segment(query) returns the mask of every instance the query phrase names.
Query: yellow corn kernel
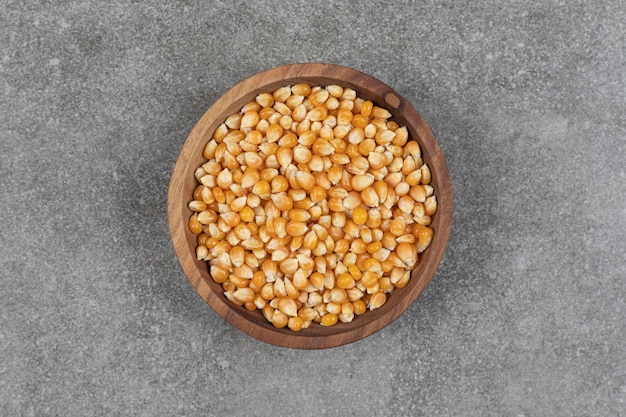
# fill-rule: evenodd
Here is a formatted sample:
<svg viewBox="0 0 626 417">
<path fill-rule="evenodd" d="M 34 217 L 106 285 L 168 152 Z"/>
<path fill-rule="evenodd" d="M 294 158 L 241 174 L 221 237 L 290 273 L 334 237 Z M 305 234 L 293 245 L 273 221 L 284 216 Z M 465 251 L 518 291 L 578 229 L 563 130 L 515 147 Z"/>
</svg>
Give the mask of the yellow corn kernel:
<svg viewBox="0 0 626 417">
<path fill-rule="evenodd" d="M 377 276 L 381 276 L 382 274 L 382 268 L 380 264 L 380 262 L 373 258 L 369 258 L 367 259 L 366 259 L 363 266 L 365 271 L 368 271 L 373 273 Z"/>
<path fill-rule="evenodd" d="M 276 153 L 276 157 L 278 162 L 281 166 L 287 166 L 292 163 L 293 157 L 293 150 L 290 148 L 286 147 L 282 147 L 278 149 Z"/>
<path fill-rule="evenodd" d="M 269 301 L 275 298 L 275 294 L 274 287 L 273 283 L 269 282 L 268 282 L 262 286 L 260 291 L 259 293 L 262 298 L 268 301 Z"/>
<path fill-rule="evenodd" d="M 308 229 L 307 225 L 303 222 L 295 221 L 290 221 L 286 226 L 286 230 L 287 234 L 293 237 L 296 236 L 303 236 L 306 232 Z"/>
<path fill-rule="evenodd" d="M 367 124 L 369 123 L 369 119 L 361 114 L 355 114 L 348 123 L 344 123 L 346 124 L 351 123 L 354 128 L 364 129 Z M 343 123 L 339 123 L 339 117 L 341 110 L 338 114 L 338 123 L 341 124 Z M 351 110 L 350 113 L 352 113 Z"/>
<path fill-rule="evenodd" d="M 239 214 L 241 221 L 246 222 L 252 222 L 254 219 L 254 213 L 253 209 L 247 206 L 243 208 L 242 208 Z"/>
<path fill-rule="evenodd" d="M 260 289 L 266 282 L 265 273 L 261 270 L 257 270 L 259 271 L 255 271 L 251 280 L 251 284 L 250 285 L 258 289 Z"/>
<path fill-rule="evenodd" d="M 366 312 L 367 311 L 367 307 L 364 301 L 360 299 L 357 299 L 352 301 L 353 311 L 355 315 L 360 315 Z"/>
<path fill-rule="evenodd" d="M 350 247 L 350 251 L 358 255 L 366 253 L 367 248 L 367 244 L 360 238 L 359 238 L 352 240 Z"/>
<path fill-rule="evenodd" d="M 405 233 L 404 232 L 406 227 L 406 224 L 403 218 L 397 218 L 393 220 L 392 220 L 389 227 L 389 232 L 394 235 L 396 236 L 400 236 Z"/>
<path fill-rule="evenodd" d="M 268 304 L 266 304 L 262 309 L 263 316 L 264 316 L 267 321 L 271 323 L 273 319 L 274 315 L 275 309 Z"/>
<path fill-rule="evenodd" d="M 420 253 L 427 249 L 430 245 L 433 237 L 433 229 L 429 227 L 425 226 L 419 226 L 419 230 L 417 232 L 417 240 L 418 238 L 417 247 L 418 253 Z"/>
<path fill-rule="evenodd" d="M 231 293 L 235 291 L 237 287 L 231 282 L 230 281 L 226 281 L 222 283 L 221 284 L 222 289 L 226 292 L 231 292 Z M 239 302 L 238 300 L 235 301 Z"/>
<path fill-rule="evenodd" d="M 264 199 L 266 199 L 270 197 L 270 184 L 266 181 L 259 181 L 253 186 L 252 191 L 255 194 Z"/>
<path fill-rule="evenodd" d="M 368 100 L 362 102 L 360 109 L 360 114 L 368 118 L 371 114 L 372 116 L 373 106 L 374 108 L 372 101 Z"/>
<path fill-rule="evenodd" d="M 311 86 L 308 84 L 302 83 L 298 83 L 300 84 L 296 84 L 291 87 L 291 90 L 293 94 L 298 95 L 307 96 L 311 94 Z"/>
<path fill-rule="evenodd" d="M 416 246 L 405 242 L 402 242 L 397 244 L 395 251 L 397 255 L 402 261 L 407 268 L 411 269 L 417 265 L 418 261 L 418 252 Z"/>
<path fill-rule="evenodd" d="M 235 267 L 239 267 L 243 265 L 244 264 L 245 252 L 243 248 L 239 246 L 235 246 L 231 248 L 230 253 L 230 258 L 231 262 Z"/>
<path fill-rule="evenodd" d="M 255 99 L 255 100 L 262 108 L 271 107 L 274 103 L 274 99 L 271 94 L 267 93 L 262 93 L 258 95 L 257 95 Z"/>
<path fill-rule="evenodd" d="M 329 198 L 328 201 L 327 206 L 328 204 L 328 209 L 333 212 L 342 212 L 345 210 L 342 199 L 338 198 Z"/>
<path fill-rule="evenodd" d="M 284 313 L 276 308 L 272 317 L 271 322 L 276 328 L 283 328 L 287 325 L 289 317 Z"/>
<path fill-rule="evenodd" d="M 323 105 L 330 96 L 330 93 L 325 89 L 317 89 L 319 90 L 312 91 L 309 96 L 309 100 L 310 100 L 312 106 L 319 106 Z"/>
<path fill-rule="evenodd" d="M 313 230 L 309 230 L 304 236 L 303 245 L 306 249 L 312 250 L 316 247 L 318 242 L 318 238 L 316 234 Z"/>
<path fill-rule="evenodd" d="M 358 207 L 353 210 L 352 215 L 352 221 L 357 225 L 362 225 L 366 223 L 368 217 L 368 213 L 367 210 L 361 207 Z"/>
<path fill-rule="evenodd" d="M 273 225 L 275 235 L 280 238 L 285 238 L 287 235 L 286 228 L 287 220 L 283 217 L 278 217 L 273 220 Z"/>
<path fill-rule="evenodd" d="M 202 231 L 202 225 L 198 220 L 198 213 L 195 213 L 190 217 L 189 222 L 189 228 L 192 233 L 197 235 L 201 233 Z"/>
<path fill-rule="evenodd" d="M 338 276 L 336 280 L 336 284 L 339 288 L 344 289 L 348 289 L 354 287 L 355 283 L 355 279 L 354 278 L 351 274 L 347 273 L 343 273 Z"/>
<path fill-rule="evenodd" d="M 380 199 L 374 188 L 375 187 L 367 187 L 366 189 L 361 192 L 361 200 L 366 206 L 371 207 L 377 207 L 380 203 Z"/>
<path fill-rule="evenodd" d="M 382 250 L 382 243 L 379 241 L 374 241 L 367 245 L 367 253 L 371 254 L 375 254 Z"/>
<path fill-rule="evenodd" d="M 410 279 L 410 272 L 404 269 L 402 273 L 399 277 L 396 281 L 397 282 L 393 282 L 393 278 L 392 281 L 393 285 L 397 288 L 404 288 L 408 283 Z"/>
<path fill-rule="evenodd" d="M 337 185 L 340 182 L 343 175 L 343 171 L 341 167 L 337 166 L 332 166 L 329 170 L 327 174 L 329 180 L 333 185 Z"/>
<path fill-rule="evenodd" d="M 336 324 L 338 320 L 338 318 L 337 314 L 326 313 L 322 318 L 320 324 L 324 326 L 332 326 Z"/>
<path fill-rule="evenodd" d="M 289 317 L 287 325 L 288 328 L 293 331 L 296 332 L 300 331 L 303 327 L 303 322 L 302 318 L 298 317 Z"/>
<path fill-rule="evenodd" d="M 282 260 L 279 265 L 279 267 L 280 271 L 284 274 L 291 275 L 295 273 L 297 271 L 298 267 L 298 263 L 297 259 L 293 258 L 289 258 Z"/>
<path fill-rule="evenodd" d="M 417 141 L 413 140 L 409 140 L 411 141 L 407 141 L 405 145 L 404 144 L 405 155 L 415 157 L 413 158 L 421 157 L 421 150 L 419 145 Z"/>
<path fill-rule="evenodd" d="M 378 280 L 378 275 L 371 271 L 367 271 L 367 270 L 362 273 L 360 280 L 360 282 L 367 288 L 372 287 L 377 284 Z"/>
<path fill-rule="evenodd" d="M 327 194 L 325 189 L 322 187 L 318 185 L 316 185 L 311 189 L 310 194 L 311 201 L 315 202 L 313 203 L 318 203 L 323 200 L 326 199 Z"/>
<path fill-rule="evenodd" d="M 334 153 L 335 151 L 334 147 L 330 143 L 329 141 L 320 138 L 314 142 L 311 148 L 313 154 L 321 156 L 328 156 Z"/>
</svg>

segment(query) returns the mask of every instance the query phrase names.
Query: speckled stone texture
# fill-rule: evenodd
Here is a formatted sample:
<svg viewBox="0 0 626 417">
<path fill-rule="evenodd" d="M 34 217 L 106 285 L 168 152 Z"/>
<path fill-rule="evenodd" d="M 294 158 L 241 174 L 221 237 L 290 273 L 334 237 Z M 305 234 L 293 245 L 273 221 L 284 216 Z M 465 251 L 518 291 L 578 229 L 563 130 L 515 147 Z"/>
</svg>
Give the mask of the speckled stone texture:
<svg viewBox="0 0 626 417">
<path fill-rule="evenodd" d="M 626 196 L 626 41 L 626 7 L 618 0 L 588 2 L 542 1 L 258 2 L 4 1 L 0 3 L 0 344 L 0 416 L 337 416 L 626 416 Z M 447 251 L 434 279 L 421 298 L 397 321 L 364 340 L 327 351 L 300 351 L 278 348 L 256 341 L 228 325 L 200 299 L 181 271 L 169 238 L 166 214 L 167 185 L 179 150 L 196 121 L 223 92 L 246 77 L 280 64 L 316 60 L 353 67 L 383 80 L 412 102 L 430 124 L 447 158 L 455 192 L 454 225 Z"/>
</svg>

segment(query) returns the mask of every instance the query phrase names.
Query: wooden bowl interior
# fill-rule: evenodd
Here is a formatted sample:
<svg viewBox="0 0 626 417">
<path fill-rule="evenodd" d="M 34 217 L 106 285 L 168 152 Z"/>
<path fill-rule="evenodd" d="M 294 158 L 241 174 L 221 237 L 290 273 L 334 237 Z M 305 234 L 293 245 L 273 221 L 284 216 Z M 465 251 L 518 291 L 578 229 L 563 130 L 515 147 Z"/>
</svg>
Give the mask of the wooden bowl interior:
<svg viewBox="0 0 626 417">
<path fill-rule="evenodd" d="M 315 349 L 333 347 L 352 342 L 376 332 L 402 314 L 418 297 L 431 280 L 445 250 L 452 222 L 452 192 L 449 174 L 443 155 L 436 140 L 426 123 L 414 107 L 388 86 L 372 77 L 350 68 L 324 64 L 295 64 L 270 70 L 248 78 L 227 91 L 203 116 L 192 130 L 181 151 L 173 172 L 168 193 L 168 220 L 174 247 L 184 272 L 200 296 L 222 317 L 237 328 L 255 338 L 274 345 L 303 349 Z M 239 111 L 244 104 L 254 100 L 259 93 L 272 91 L 277 88 L 297 83 L 306 83 L 323 86 L 333 84 L 353 88 L 359 96 L 391 111 L 394 120 L 401 125 L 407 126 L 411 139 L 417 139 L 420 144 L 424 161 L 431 167 L 433 185 L 438 203 L 438 209 L 433 218 L 431 226 L 435 232 L 431 246 L 421 255 L 417 268 L 413 270 L 411 280 L 405 288 L 394 290 L 381 308 L 356 317 L 352 323 L 338 323 L 330 328 L 315 324 L 297 333 L 287 329 L 277 329 L 267 322 L 260 311 L 248 311 L 229 302 L 223 295 L 222 287 L 211 279 L 206 262 L 195 260 L 196 236 L 189 232 L 187 224 L 191 213 L 187 206 L 197 182 L 194 176 L 194 170 L 205 161 L 202 154 L 205 144 L 210 140 L 215 129 L 230 115 Z"/>
</svg>

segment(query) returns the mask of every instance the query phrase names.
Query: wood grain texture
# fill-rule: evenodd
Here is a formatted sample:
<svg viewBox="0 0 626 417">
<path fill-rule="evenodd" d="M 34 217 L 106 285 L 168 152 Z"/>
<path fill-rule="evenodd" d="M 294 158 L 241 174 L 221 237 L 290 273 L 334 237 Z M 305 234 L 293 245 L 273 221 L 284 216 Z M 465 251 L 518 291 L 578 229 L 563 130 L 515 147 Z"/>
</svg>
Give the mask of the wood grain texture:
<svg viewBox="0 0 626 417">
<path fill-rule="evenodd" d="M 301 349 L 320 349 L 340 346 L 363 338 L 383 328 L 402 314 L 419 296 L 431 280 L 445 251 L 452 223 L 453 204 L 452 185 L 444 156 L 432 132 L 422 117 L 412 105 L 390 87 L 375 78 L 351 68 L 321 63 L 305 63 L 278 67 L 255 75 L 239 83 L 230 89 L 211 106 L 191 131 L 181 150 L 173 171 L 168 192 L 168 219 L 171 238 L 182 269 L 197 292 L 221 317 L 238 329 L 254 338 L 273 345 Z M 221 286 L 213 281 L 209 275 L 206 262 L 195 260 L 196 237 L 188 229 L 188 220 L 191 214 L 187 205 L 197 184 L 194 175 L 194 170 L 204 162 L 202 151 L 214 131 L 224 120 L 262 92 L 270 92 L 279 87 L 303 82 L 321 86 L 336 84 L 356 90 L 358 95 L 390 110 L 396 123 L 407 126 L 411 137 L 420 143 L 424 160 L 431 168 L 433 185 L 438 202 L 438 208 L 431 225 L 435 233 L 430 247 L 420 255 L 419 265 L 412 272 L 411 280 L 405 288 L 393 291 L 381 308 L 356 317 L 351 323 L 339 323 L 331 327 L 323 327 L 314 323 L 311 327 L 296 333 L 288 329 L 277 329 L 265 320 L 260 311 L 248 311 L 229 302 L 222 294 Z"/>
</svg>

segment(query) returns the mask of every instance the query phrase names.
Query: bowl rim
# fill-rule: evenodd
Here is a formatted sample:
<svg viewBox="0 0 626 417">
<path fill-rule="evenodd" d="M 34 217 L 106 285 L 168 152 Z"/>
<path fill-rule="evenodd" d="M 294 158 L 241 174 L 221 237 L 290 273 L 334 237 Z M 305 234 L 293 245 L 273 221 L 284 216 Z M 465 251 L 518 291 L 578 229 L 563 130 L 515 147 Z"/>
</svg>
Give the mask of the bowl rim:
<svg viewBox="0 0 626 417">
<path fill-rule="evenodd" d="M 452 227 L 453 204 L 452 185 L 447 165 L 442 151 L 433 133 L 421 115 L 407 100 L 386 84 L 370 75 L 349 67 L 332 64 L 310 62 L 285 65 L 269 69 L 246 78 L 230 88 L 209 107 L 190 132 L 181 149 L 173 169 L 168 189 L 167 213 L 170 236 L 179 262 L 186 276 L 196 291 L 215 312 L 233 326 L 251 337 L 272 345 L 300 349 L 322 349 L 340 346 L 366 337 L 382 329 L 403 314 L 418 298 L 432 279 L 444 254 Z M 200 164 L 190 163 L 195 160 L 203 160 L 202 150 L 217 126 L 261 92 L 270 92 L 279 87 L 298 83 L 304 82 L 314 85 L 336 84 L 356 90 L 357 96 L 372 100 L 374 104 L 387 108 L 392 114 L 392 119 L 409 129 L 410 138 L 417 139 L 425 161 L 431 169 L 438 209 L 433 216 L 432 226 L 435 233 L 430 247 L 420 255 L 420 263 L 411 273 L 411 279 L 405 288 L 393 290 L 383 307 L 358 316 L 350 323 L 339 323 L 330 327 L 314 325 L 299 332 L 294 332 L 286 328 L 278 329 L 265 320 L 259 310 L 251 311 L 233 304 L 224 297 L 220 286 L 210 278 L 206 262 L 197 260 L 195 256 L 196 237 L 188 229 L 188 220 L 191 213 L 187 206 L 189 199 L 182 195 L 182 191 L 191 189 L 188 184 L 197 184 L 193 173 Z"/>
</svg>

